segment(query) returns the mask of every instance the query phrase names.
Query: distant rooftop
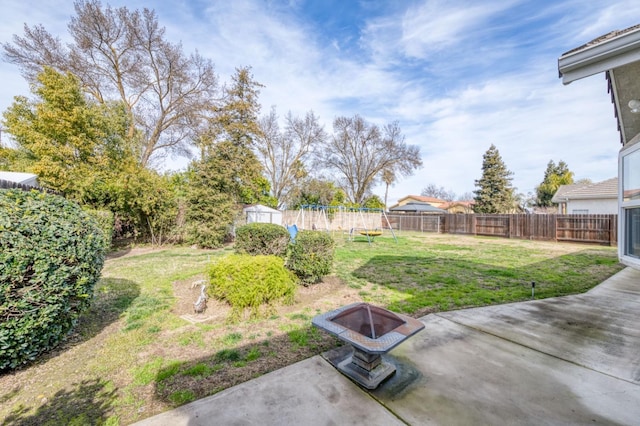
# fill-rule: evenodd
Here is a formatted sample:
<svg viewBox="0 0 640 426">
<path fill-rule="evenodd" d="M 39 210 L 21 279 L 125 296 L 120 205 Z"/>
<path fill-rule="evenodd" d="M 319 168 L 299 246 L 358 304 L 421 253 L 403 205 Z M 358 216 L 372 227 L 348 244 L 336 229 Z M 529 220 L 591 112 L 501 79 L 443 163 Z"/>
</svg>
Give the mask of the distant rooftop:
<svg viewBox="0 0 640 426">
<path fill-rule="evenodd" d="M 559 187 L 552 199 L 554 203 L 566 202 L 567 200 L 584 199 L 617 198 L 618 194 L 618 178 L 616 177 L 601 182 L 589 184 L 581 184 L 563 185 Z"/>
<path fill-rule="evenodd" d="M 442 209 L 435 207 L 430 204 L 422 202 L 411 202 L 400 206 L 396 206 L 389 209 L 390 211 L 403 212 L 408 212 L 431 213 L 446 213 L 446 211 Z"/>
</svg>

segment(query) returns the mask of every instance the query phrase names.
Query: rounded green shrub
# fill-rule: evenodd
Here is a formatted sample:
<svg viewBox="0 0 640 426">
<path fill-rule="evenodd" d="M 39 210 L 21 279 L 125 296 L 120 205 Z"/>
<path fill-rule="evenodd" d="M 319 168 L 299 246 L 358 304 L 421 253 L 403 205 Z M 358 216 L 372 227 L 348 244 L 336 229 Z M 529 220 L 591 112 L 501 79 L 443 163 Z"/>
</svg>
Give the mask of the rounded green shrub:
<svg viewBox="0 0 640 426">
<path fill-rule="evenodd" d="M 290 235 L 286 228 L 280 225 L 267 223 L 252 223 L 239 227 L 236 231 L 235 249 L 239 253 L 244 253 L 252 255 L 274 255 L 283 258 L 286 256 L 287 249 L 290 239 Z"/>
<path fill-rule="evenodd" d="M 250 309 L 250 316 L 255 318 L 270 313 L 275 303 L 293 304 L 296 287 L 295 276 L 284 267 L 283 259 L 270 255 L 262 255 L 252 256 L 244 254 L 232 254 L 216 260 L 208 270 L 210 281 L 209 294 L 217 299 L 228 302 L 232 306 L 231 320 L 240 319 L 246 309 Z"/>
<path fill-rule="evenodd" d="M 296 236 L 295 241 L 291 243 L 287 261 L 287 268 L 294 272 L 304 285 L 307 285 L 319 282 L 323 276 L 328 275 L 331 271 L 333 265 L 335 244 L 333 239 L 328 233 L 316 231 L 300 231 Z"/>
<path fill-rule="evenodd" d="M 83 311 L 89 306 L 94 286 L 98 279 L 104 262 L 104 234 L 93 219 L 77 205 L 60 197 L 34 191 L 0 190 L 0 370 L 16 368 L 34 359 L 40 354 L 54 347 L 69 333 Z"/>
</svg>

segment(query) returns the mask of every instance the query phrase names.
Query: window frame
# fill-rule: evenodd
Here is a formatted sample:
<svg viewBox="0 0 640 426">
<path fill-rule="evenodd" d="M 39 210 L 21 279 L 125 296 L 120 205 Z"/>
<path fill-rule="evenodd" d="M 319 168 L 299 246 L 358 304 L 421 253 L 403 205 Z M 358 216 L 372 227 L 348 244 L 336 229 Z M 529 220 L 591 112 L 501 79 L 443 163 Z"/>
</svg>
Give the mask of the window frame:
<svg viewBox="0 0 640 426">
<path fill-rule="evenodd" d="M 625 201 L 624 196 L 624 158 L 635 153 L 640 152 L 640 144 L 637 140 L 636 143 L 628 144 L 621 149 L 619 153 L 618 166 L 618 203 L 619 207 L 618 224 L 618 256 L 621 263 L 635 268 L 640 270 L 640 257 L 632 256 L 625 253 L 627 246 L 628 237 L 627 222 L 627 217 L 626 212 L 631 209 L 640 208 L 640 199 L 632 199 Z"/>
</svg>

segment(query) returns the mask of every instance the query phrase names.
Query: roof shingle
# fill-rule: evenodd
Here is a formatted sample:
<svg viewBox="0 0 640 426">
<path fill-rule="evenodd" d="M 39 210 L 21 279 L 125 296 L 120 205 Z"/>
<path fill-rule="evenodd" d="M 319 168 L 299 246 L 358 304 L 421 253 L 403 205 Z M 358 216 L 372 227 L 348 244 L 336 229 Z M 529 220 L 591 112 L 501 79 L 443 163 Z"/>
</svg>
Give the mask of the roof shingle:
<svg viewBox="0 0 640 426">
<path fill-rule="evenodd" d="M 586 199 L 609 198 L 617 198 L 618 194 L 618 178 L 616 177 L 601 182 L 590 184 L 580 184 L 564 185 L 560 186 L 551 201 L 555 203 L 565 202 L 574 199 Z"/>
</svg>

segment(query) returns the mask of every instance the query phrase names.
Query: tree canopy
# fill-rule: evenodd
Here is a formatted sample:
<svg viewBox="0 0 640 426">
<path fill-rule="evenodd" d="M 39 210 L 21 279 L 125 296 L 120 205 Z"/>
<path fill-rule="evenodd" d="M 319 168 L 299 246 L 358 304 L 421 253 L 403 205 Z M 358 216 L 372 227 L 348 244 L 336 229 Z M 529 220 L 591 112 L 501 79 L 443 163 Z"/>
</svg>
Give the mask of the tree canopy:
<svg viewBox="0 0 640 426">
<path fill-rule="evenodd" d="M 575 175 L 569 169 L 567 164 L 562 160 L 556 165 L 553 160 L 550 160 L 545 171 L 544 178 L 540 185 L 536 187 L 536 204 L 540 207 L 550 207 L 552 204 L 551 200 L 561 185 L 568 185 L 574 183 L 573 176 Z"/>
<path fill-rule="evenodd" d="M 99 103 L 85 95 L 80 88 L 80 81 L 71 73 L 60 73 L 46 66 L 36 79 L 36 84 L 32 85 L 33 99 L 20 96 L 16 97 L 13 104 L 3 113 L 3 124 L 12 135 L 17 145 L 15 149 L 6 148 L 0 153 L 9 169 L 37 173 L 41 185 L 61 193 L 69 198 L 96 209 L 106 209 L 115 213 L 120 227 L 131 228 L 134 235 L 145 233 L 153 235 L 164 209 L 173 209 L 173 199 L 169 195 L 168 180 L 154 171 L 142 167 L 136 159 L 137 138 L 129 139 L 128 134 L 128 115 L 124 106 L 119 102 Z"/>
<path fill-rule="evenodd" d="M 121 170 L 134 156 L 126 136 L 128 120 L 123 107 L 118 103 L 99 104 L 87 100 L 81 91 L 79 80 L 71 73 L 61 74 L 48 66 L 37 76 L 37 83 L 32 86 L 33 100 L 20 96 L 16 97 L 13 104 L 3 113 L 4 123 L 8 132 L 12 134 L 17 145 L 17 156 L 23 160 L 13 167 L 23 168 L 38 175 L 41 184 L 78 200 L 85 200 L 98 182 L 113 179 L 116 170 Z"/>
<path fill-rule="evenodd" d="M 261 202 L 268 205 L 274 205 L 273 200 L 269 196 L 269 182 L 263 175 L 263 168 L 251 148 L 254 140 L 260 133 L 257 119 L 260 108 L 258 97 L 260 84 L 254 81 L 248 68 L 238 68 L 233 78 L 233 84 L 225 89 L 226 93 L 218 115 L 209 122 L 209 129 L 205 134 L 211 138 L 202 144 L 202 158 L 192 163 L 189 174 L 190 178 L 187 199 L 188 210 L 186 216 L 190 241 L 202 247 L 218 247 L 230 237 L 232 225 L 242 211 L 243 205 Z"/>
<path fill-rule="evenodd" d="M 14 35 L 12 43 L 3 43 L 3 58 L 9 62 L 17 64 L 28 81 L 34 83 L 46 65 L 62 73 L 70 72 L 80 80 L 82 89 L 100 103 L 118 100 L 124 105 L 128 116 L 127 137 L 132 138 L 137 134 L 142 135 L 137 155 L 139 162 L 145 167 L 153 158 L 167 154 L 187 154 L 190 141 L 196 138 L 196 132 L 211 111 L 211 104 L 218 94 L 217 81 L 212 62 L 195 53 L 189 56 L 183 53 L 181 45 L 167 42 L 164 28 L 160 27 L 155 12 L 148 9 L 130 11 L 127 7 L 105 7 L 97 0 L 80 0 L 75 2 L 75 15 L 68 26 L 72 42 L 66 45 L 40 25 L 31 27 L 25 24 L 23 36 Z"/>
<path fill-rule="evenodd" d="M 344 193 L 333 181 L 323 178 L 319 178 L 307 177 L 297 184 L 293 189 L 289 195 L 289 208 L 293 209 L 297 209 L 304 205 L 311 205 L 334 206 L 344 205 L 347 201 Z"/>
<path fill-rule="evenodd" d="M 395 175 L 407 176 L 412 174 L 414 170 L 422 166 L 422 161 L 418 147 L 414 145 L 407 145 L 397 122 L 390 123 L 381 128 L 374 124 L 369 123 L 360 116 L 356 115 L 352 117 L 337 117 L 333 124 L 333 136 L 329 138 L 318 152 L 317 161 L 320 166 L 335 173 L 350 202 L 361 205 L 370 194 L 373 186 L 381 180 L 384 171 L 391 172 Z"/>
<path fill-rule="evenodd" d="M 260 121 L 261 134 L 256 141 L 255 147 L 271 186 L 272 195 L 277 199 L 278 208 L 290 205 L 295 187 L 307 176 L 307 165 L 313 153 L 315 147 L 324 143 L 327 136 L 315 115 L 311 111 L 306 114 L 304 118 L 295 117 L 289 112 L 285 118 L 285 130 L 281 133 L 278 123 L 278 117 L 273 107 L 269 115 L 263 117 Z"/>
<path fill-rule="evenodd" d="M 436 184 L 430 183 L 422 190 L 421 195 L 431 197 L 438 198 L 447 201 L 452 201 L 456 199 L 456 194 L 450 190 L 446 190 L 443 186 L 438 187 Z"/>
<path fill-rule="evenodd" d="M 228 86 L 220 87 L 211 61 L 195 53 L 187 56 L 179 43 L 169 42 L 154 10 L 105 6 L 98 0 L 75 0 L 75 13 L 68 24 L 70 42 L 64 43 L 42 25 L 24 25 L 24 33 L 1 45 L 3 59 L 17 65 L 33 89 L 34 99 L 19 96 L 4 114 L 3 125 L 16 142 L 16 148 L 0 146 L 0 168 L 37 173 L 41 184 L 93 208 L 105 208 L 115 213 L 118 229 L 131 229 L 133 235 L 150 234 L 152 241 L 162 241 L 174 225 L 177 234 L 184 236 L 187 228 L 200 245 L 219 245 L 244 204 L 259 202 L 280 208 L 303 204 L 379 206 L 387 204 L 371 193 L 376 184 L 383 183 L 388 187 L 423 165 L 418 146 L 406 144 L 397 121 L 380 127 L 357 116 L 336 118 L 333 123 L 333 136 L 329 137 L 311 110 L 302 117 L 286 114 L 281 132 L 275 111 L 259 120 L 261 84 L 254 80 L 250 67 L 237 68 Z M 166 155 L 182 154 L 190 156 L 194 147 L 199 148 L 199 157 L 186 172 L 161 175 L 152 167 Z M 194 237 L 200 231 L 202 239 Z"/>
<path fill-rule="evenodd" d="M 503 161 L 497 148 L 492 144 L 483 156 L 482 171 L 482 175 L 480 179 L 475 181 L 476 190 L 474 190 L 475 198 L 474 212 L 478 213 L 508 213 L 512 211 L 514 207 L 514 189 L 511 184 L 513 173 L 506 166 Z"/>
<path fill-rule="evenodd" d="M 205 134 L 210 137 L 210 144 L 222 141 L 227 141 L 237 146 L 252 148 L 255 141 L 261 134 L 258 118 L 261 107 L 259 101 L 260 88 L 264 86 L 256 81 L 251 73 L 251 67 L 241 67 L 236 69 L 230 85 L 222 89 L 223 97 L 218 105 L 212 104 L 211 108 L 213 113 L 208 120 L 208 127 Z"/>
</svg>

